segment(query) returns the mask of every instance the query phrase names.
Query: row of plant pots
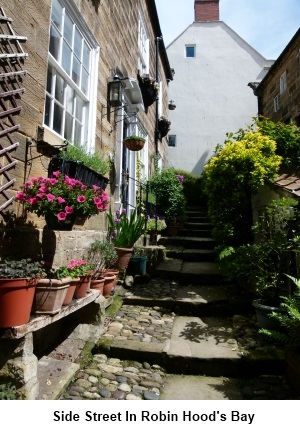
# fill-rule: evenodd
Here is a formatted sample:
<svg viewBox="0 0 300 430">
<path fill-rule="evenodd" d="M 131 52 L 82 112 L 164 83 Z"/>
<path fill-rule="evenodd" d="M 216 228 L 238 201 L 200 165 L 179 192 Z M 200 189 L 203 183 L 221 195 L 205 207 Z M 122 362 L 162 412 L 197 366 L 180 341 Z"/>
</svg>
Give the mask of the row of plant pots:
<svg viewBox="0 0 300 430">
<path fill-rule="evenodd" d="M 23 325 L 28 323 L 32 314 L 44 314 L 53 315 L 59 312 L 63 306 L 69 305 L 75 299 L 79 299 L 84 297 L 88 294 L 89 290 L 97 290 L 106 298 L 108 298 L 116 284 L 119 271 L 111 269 L 106 271 L 100 279 L 92 280 L 92 275 L 86 276 L 79 276 L 78 278 L 46 279 L 41 279 L 35 278 L 31 279 L 25 278 L 0 279 L 0 328 L 5 328 Z"/>
</svg>

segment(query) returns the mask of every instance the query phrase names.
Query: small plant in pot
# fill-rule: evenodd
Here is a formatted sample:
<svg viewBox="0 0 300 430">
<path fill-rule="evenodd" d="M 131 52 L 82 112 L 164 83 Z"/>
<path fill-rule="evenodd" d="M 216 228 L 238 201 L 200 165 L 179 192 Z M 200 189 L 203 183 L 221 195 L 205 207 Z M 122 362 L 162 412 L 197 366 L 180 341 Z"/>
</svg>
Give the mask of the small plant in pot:
<svg viewBox="0 0 300 430">
<path fill-rule="evenodd" d="M 75 291 L 74 296 L 76 299 L 80 298 L 85 297 L 87 292 L 90 287 L 92 273 L 93 273 L 94 266 L 85 260 L 79 260 L 71 259 L 68 265 L 61 267 L 58 271 L 58 276 L 65 277 L 69 276 L 73 279 L 78 280 Z"/>
<path fill-rule="evenodd" d="M 125 145 L 127 148 L 128 149 L 132 151 L 139 151 L 142 149 L 143 149 L 145 142 L 145 138 L 135 135 L 129 135 L 131 136 L 127 136 L 124 140 Z"/>
<path fill-rule="evenodd" d="M 43 268 L 41 262 L 29 259 L 11 260 L 7 259 L 0 262 L 0 327 L 11 327 L 26 324 L 29 322 L 34 296 L 37 280 L 43 275 Z"/>
<path fill-rule="evenodd" d="M 143 247 L 135 246 L 133 249 L 133 253 L 128 266 L 128 274 L 135 275 L 142 275 L 146 274 L 147 270 L 147 251 L 145 247 Z"/>
<path fill-rule="evenodd" d="M 103 289 L 105 280 L 105 276 L 108 272 L 109 269 L 111 269 L 117 260 L 117 253 L 112 242 L 96 240 L 89 246 L 87 254 L 87 258 L 94 267 L 91 283 L 91 288 L 99 290 L 103 293 Z M 119 273 L 116 271 L 116 275 Z"/>
</svg>

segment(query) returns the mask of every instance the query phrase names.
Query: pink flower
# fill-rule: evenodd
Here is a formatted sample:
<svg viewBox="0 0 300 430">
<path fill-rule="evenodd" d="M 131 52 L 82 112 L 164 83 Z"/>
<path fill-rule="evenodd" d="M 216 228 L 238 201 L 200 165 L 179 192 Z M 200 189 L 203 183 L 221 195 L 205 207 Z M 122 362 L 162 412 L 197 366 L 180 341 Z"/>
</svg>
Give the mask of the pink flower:
<svg viewBox="0 0 300 430">
<path fill-rule="evenodd" d="M 77 197 L 77 201 L 80 203 L 84 203 L 86 201 L 86 197 L 84 195 L 80 195 Z"/>
<path fill-rule="evenodd" d="M 16 198 L 17 200 L 21 200 L 25 198 L 25 195 L 23 191 L 18 191 L 16 194 Z"/>
<path fill-rule="evenodd" d="M 101 188 L 99 186 L 95 185 L 91 186 L 93 187 L 94 191 L 97 191 Z"/>
<path fill-rule="evenodd" d="M 48 201 L 50 202 L 54 200 L 55 200 L 55 196 L 53 194 L 49 193 L 50 194 L 46 194 L 48 195 L 46 196 Z"/>
<path fill-rule="evenodd" d="M 67 214 L 64 212 L 59 212 L 57 215 L 58 220 L 61 221 L 65 221 L 66 219 Z"/>
<path fill-rule="evenodd" d="M 61 172 L 60 171 L 56 171 L 52 173 L 55 178 L 56 176 L 56 178 L 60 176 Z"/>
<path fill-rule="evenodd" d="M 102 199 L 99 197 L 94 197 L 94 202 L 96 205 L 101 203 L 102 205 Z"/>
<path fill-rule="evenodd" d="M 39 188 L 39 191 L 42 193 L 46 193 L 48 189 L 46 188 L 48 187 L 42 186 Z"/>
<path fill-rule="evenodd" d="M 31 198 L 29 198 L 29 202 L 32 206 L 33 205 L 38 203 L 38 199 L 35 197 Z"/>
<path fill-rule="evenodd" d="M 59 204 L 65 203 L 65 199 L 61 197 L 58 197 L 57 200 Z"/>
<path fill-rule="evenodd" d="M 53 178 L 49 178 L 49 181 L 51 185 L 54 185 L 58 182 L 57 179 Z"/>
<path fill-rule="evenodd" d="M 74 211 L 73 207 L 71 206 L 65 206 L 65 212 L 68 214 L 72 214 Z"/>
<path fill-rule="evenodd" d="M 41 199 L 45 196 L 45 193 L 39 193 L 35 196 Z"/>
</svg>

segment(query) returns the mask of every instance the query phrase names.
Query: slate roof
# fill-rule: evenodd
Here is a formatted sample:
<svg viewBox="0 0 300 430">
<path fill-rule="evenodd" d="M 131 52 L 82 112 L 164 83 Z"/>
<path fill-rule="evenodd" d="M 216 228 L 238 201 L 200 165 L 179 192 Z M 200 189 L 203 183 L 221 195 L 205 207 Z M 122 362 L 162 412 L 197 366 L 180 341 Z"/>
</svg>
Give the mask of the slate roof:
<svg viewBox="0 0 300 430">
<path fill-rule="evenodd" d="M 279 187 L 293 194 L 293 196 L 298 197 L 300 198 L 300 177 L 293 175 L 285 174 L 283 174 L 277 178 L 274 182 L 274 185 Z"/>
</svg>

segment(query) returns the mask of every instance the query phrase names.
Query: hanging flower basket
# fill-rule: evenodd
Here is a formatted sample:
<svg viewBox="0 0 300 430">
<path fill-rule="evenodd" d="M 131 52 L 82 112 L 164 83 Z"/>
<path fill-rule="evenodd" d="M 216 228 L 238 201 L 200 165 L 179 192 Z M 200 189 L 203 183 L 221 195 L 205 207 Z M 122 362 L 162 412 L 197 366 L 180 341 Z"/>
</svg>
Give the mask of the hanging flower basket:
<svg viewBox="0 0 300 430">
<path fill-rule="evenodd" d="M 129 136 L 124 139 L 125 146 L 130 150 L 133 151 L 139 151 L 142 149 L 143 149 L 145 143 L 145 139 L 139 136 L 136 136 L 132 135 L 134 136 Z"/>
<path fill-rule="evenodd" d="M 161 138 L 166 136 L 168 133 L 170 129 L 171 121 L 168 120 L 168 118 L 161 116 L 158 121 L 158 129 L 160 133 L 160 136 Z"/>
<path fill-rule="evenodd" d="M 157 98 L 159 91 L 159 87 L 158 82 L 147 74 L 139 75 L 138 73 L 137 77 L 139 84 L 143 100 L 144 105 L 146 108 L 150 106 L 154 103 Z"/>
</svg>

